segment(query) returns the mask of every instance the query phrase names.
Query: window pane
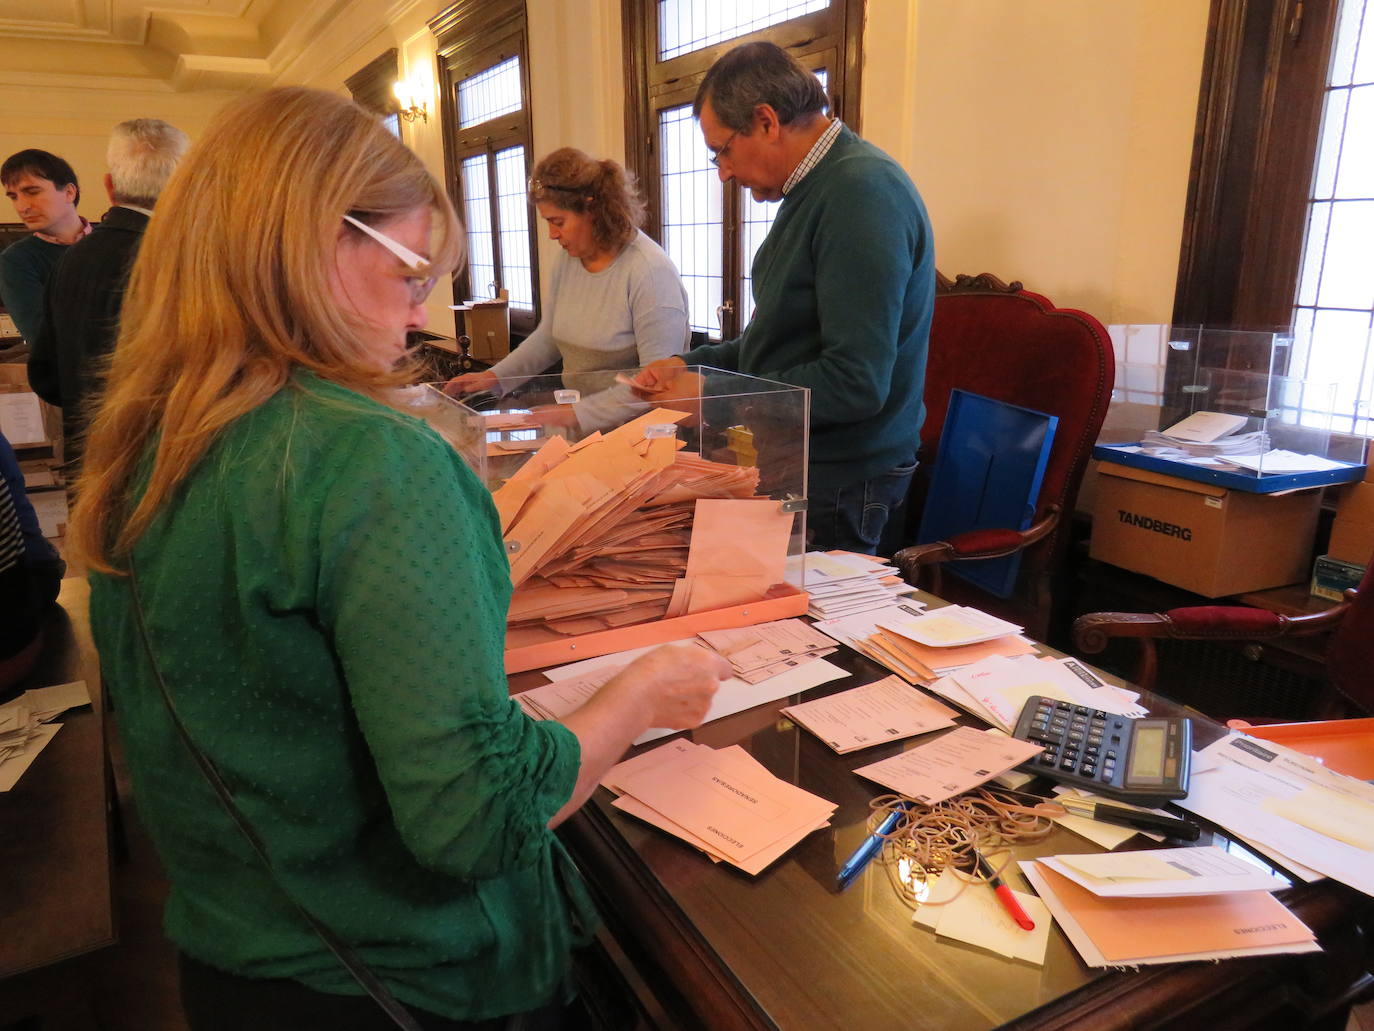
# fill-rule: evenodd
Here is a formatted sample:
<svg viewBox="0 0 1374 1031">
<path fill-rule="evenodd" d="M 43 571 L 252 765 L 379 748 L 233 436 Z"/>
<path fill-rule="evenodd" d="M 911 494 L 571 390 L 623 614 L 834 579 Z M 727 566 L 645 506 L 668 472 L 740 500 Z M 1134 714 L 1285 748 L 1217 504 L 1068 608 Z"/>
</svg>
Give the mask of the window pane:
<svg viewBox="0 0 1374 1031">
<path fill-rule="evenodd" d="M 1374 200 L 1337 202 L 1332 205 L 1317 302 L 1320 307 L 1358 308 L 1369 310 L 1374 306 L 1374 271 L 1369 260 L 1370 241 L 1374 239 Z"/>
<path fill-rule="evenodd" d="M 1349 89 L 1334 89 L 1328 91 L 1325 98 L 1316 174 L 1312 197 L 1323 200 L 1333 195 L 1346 124 L 1347 105 L 1350 95 Z"/>
<path fill-rule="evenodd" d="M 526 189 L 527 172 L 524 146 L 514 146 L 495 154 L 498 189 L 498 204 L 501 240 L 502 281 L 509 294 L 509 304 L 512 310 L 534 311 L 534 304 L 531 265 L 531 247 Z"/>
<path fill-rule="evenodd" d="M 465 220 L 468 232 L 469 266 L 472 299 L 484 299 L 494 297 L 496 274 L 494 259 L 494 246 L 490 207 L 490 196 L 486 155 L 479 155 L 465 159 L 462 163 L 462 184 Z"/>
<path fill-rule="evenodd" d="M 384 128 L 399 140 L 401 138 L 399 114 L 391 113 L 382 116 L 381 120 Z"/>
<path fill-rule="evenodd" d="M 465 128 L 522 109 L 522 99 L 519 58 L 514 57 L 461 81 L 457 87 L 460 128 Z"/>
<path fill-rule="evenodd" d="M 688 293 L 691 330 L 721 336 L 716 309 L 722 304 L 722 186 L 691 113 L 690 104 L 659 112 L 659 152 L 662 157 L 660 182 L 664 248 L 678 269 Z"/>
<path fill-rule="evenodd" d="M 1313 203 L 1310 208 L 1304 256 L 1300 277 L 1298 305 L 1315 305 L 1325 251 L 1329 218 L 1332 205 L 1328 202 Z"/>
<path fill-rule="evenodd" d="M 1360 25 L 1366 13 L 1367 0 L 1345 0 L 1340 4 L 1339 19 L 1336 29 L 1330 82 L 1331 86 L 1342 86 L 1351 84 L 1356 56 L 1356 48 L 1360 38 Z"/>
<path fill-rule="evenodd" d="M 659 37 L 659 60 L 667 60 L 736 38 L 805 14 L 828 9 L 830 0 L 705 0 L 658 0 Z"/>
<path fill-rule="evenodd" d="M 1339 198 L 1374 198 L 1374 84 L 1351 89 L 1345 132 L 1341 147 L 1336 182 L 1335 196 Z M 1369 41 L 1374 49 L 1374 33 Z"/>
<path fill-rule="evenodd" d="M 1374 31 L 1371 27 L 1371 19 L 1374 15 L 1368 0 L 1346 0 L 1349 7 L 1363 7 L 1362 30 L 1357 49 L 1354 73 L 1352 79 L 1353 83 L 1369 83 L 1374 80 Z"/>
<path fill-rule="evenodd" d="M 743 223 L 741 236 L 742 258 L 739 289 L 740 305 L 740 327 L 746 326 L 751 318 L 755 307 L 752 288 L 752 267 L 754 259 L 776 216 L 779 205 L 771 202 L 757 202 L 745 191 L 741 191 Z M 815 70 L 815 74 L 828 96 L 828 71 L 824 68 Z"/>
</svg>

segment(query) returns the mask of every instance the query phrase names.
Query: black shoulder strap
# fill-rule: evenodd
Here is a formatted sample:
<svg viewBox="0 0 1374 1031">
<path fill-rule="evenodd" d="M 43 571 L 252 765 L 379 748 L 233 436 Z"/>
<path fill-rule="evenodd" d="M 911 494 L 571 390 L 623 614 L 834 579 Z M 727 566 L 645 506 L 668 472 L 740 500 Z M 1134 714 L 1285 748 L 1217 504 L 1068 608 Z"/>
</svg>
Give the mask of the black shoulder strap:
<svg viewBox="0 0 1374 1031">
<path fill-rule="evenodd" d="M 172 721 L 183 743 L 214 790 L 226 812 L 247 841 L 278 888 L 339 961 L 399 1028 L 409 1031 L 423 1031 L 415 1019 L 350 947 L 314 916 L 291 894 L 277 877 L 261 839 L 235 803 L 229 790 L 213 763 L 195 744 L 177 710 L 154 656 L 144 617 L 137 577 L 131 555 L 129 556 L 129 575 L 137 625 L 157 684 Z"/>
</svg>

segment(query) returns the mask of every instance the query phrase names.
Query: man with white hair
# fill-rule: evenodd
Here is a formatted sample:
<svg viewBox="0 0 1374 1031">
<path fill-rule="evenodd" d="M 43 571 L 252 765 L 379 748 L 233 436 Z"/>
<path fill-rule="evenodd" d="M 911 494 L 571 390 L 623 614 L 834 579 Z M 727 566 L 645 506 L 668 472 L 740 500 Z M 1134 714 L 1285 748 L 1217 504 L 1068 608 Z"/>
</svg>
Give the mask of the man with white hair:
<svg viewBox="0 0 1374 1031">
<path fill-rule="evenodd" d="M 113 206 L 90 234 L 65 253 L 47 283 L 43 326 L 32 346 L 27 370 L 32 388 L 41 398 L 63 409 L 65 453 L 69 469 L 74 470 L 93 400 L 91 396 L 100 364 L 114 347 L 125 284 L 157 198 L 190 144 L 186 133 L 159 119 L 138 118 L 116 125 L 107 149 L 107 171 L 103 180 Z"/>
</svg>

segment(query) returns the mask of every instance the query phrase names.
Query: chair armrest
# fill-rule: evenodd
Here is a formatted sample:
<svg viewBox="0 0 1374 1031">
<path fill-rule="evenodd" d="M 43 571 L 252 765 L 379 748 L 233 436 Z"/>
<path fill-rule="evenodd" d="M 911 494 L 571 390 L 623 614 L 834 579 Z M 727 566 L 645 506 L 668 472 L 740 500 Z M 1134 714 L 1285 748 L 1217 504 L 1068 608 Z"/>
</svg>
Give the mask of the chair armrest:
<svg viewBox="0 0 1374 1031">
<path fill-rule="evenodd" d="M 922 568 L 926 566 L 937 566 L 943 562 L 999 558 L 1013 554 L 1048 536 L 1058 524 L 1060 510 L 1058 505 L 1051 505 L 1041 520 L 1025 530 L 1016 530 L 999 528 L 968 531 L 951 537 L 947 540 L 915 545 L 902 549 L 894 554 L 893 560 L 908 583 L 916 584 Z"/>
<path fill-rule="evenodd" d="M 1135 679 L 1141 686 L 1152 689 L 1157 669 L 1154 641 L 1162 638 L 1182 640 L 1266 640 L 1315 634 L 1335 629 L 1350 604 L 1345 602 L 1324 612 L 1292 617 L 1257 608 L 1244 606 L 1203 606 L 1172 609 L 1164 613 L 1097 612 L 1079 617 L 1074 623 L 1072 633 L 1075 649 L 1079 654 L 1090 655 L 1102 652 L 1112 638 L 1137 638 L 1141 643 L 1140 668 Z"/>
</svg>

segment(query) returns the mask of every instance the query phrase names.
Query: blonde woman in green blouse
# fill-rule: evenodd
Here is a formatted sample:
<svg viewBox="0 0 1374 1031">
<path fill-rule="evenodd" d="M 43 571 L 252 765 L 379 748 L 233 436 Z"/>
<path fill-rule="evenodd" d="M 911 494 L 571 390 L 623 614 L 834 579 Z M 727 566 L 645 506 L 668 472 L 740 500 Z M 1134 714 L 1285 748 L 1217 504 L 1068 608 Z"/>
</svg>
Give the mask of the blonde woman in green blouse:
<svg viewBox="0 0 1374 1031">
<path fill-rule="evenodd" d="M 500 1027 L 524 1010 L 524 1027 L 557 1026 L 566 995 L 570 953 L 595 921 L 582 884 L 551 829 L 579 806 L 633 738 L 651 726 L 689 727 L 702 720 L 725 664 L 666 648 L 630 667 L 562 723 L 530 721 L 508 697 L 501 656 L 510 583 L 493 504 L 476 479 L 438 435 L 389 404 L 393 390 L 411 379 L 403 360 L 406 329 L 420 327 L 431 283 L 460 260 L 462 231 L 442 190 L 413 154 L 352 103 L 317 90 L 279 89 L 229 106 L 193 148 L 165 191 L 132 275 L 105 402 L 93 424 L 70 535 L 92 574 L 92 623 L 119 714 L 137 802 L 169 873 L 166 931 L 182 952 L 183 996 L 192 1028 Z M 387 1018 L 321 938 L 333 935 L 381 982 L 374 996 L 399 998 L 412 1018 Z M 204 754 L 230 799 L 217 796 L 187 741 Z M 234 806 L 259 838 L 264 861 L 230 817 Z"/>
</svg>

